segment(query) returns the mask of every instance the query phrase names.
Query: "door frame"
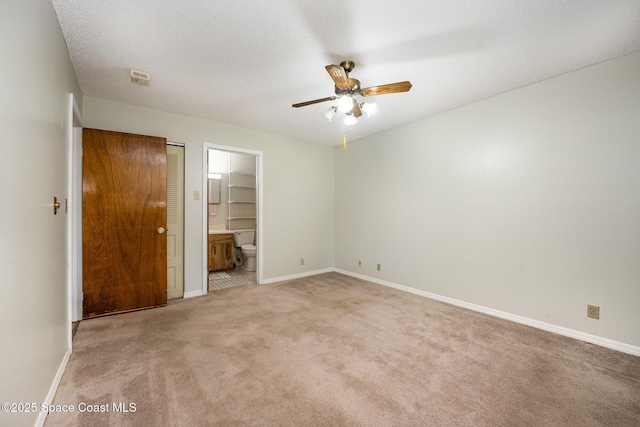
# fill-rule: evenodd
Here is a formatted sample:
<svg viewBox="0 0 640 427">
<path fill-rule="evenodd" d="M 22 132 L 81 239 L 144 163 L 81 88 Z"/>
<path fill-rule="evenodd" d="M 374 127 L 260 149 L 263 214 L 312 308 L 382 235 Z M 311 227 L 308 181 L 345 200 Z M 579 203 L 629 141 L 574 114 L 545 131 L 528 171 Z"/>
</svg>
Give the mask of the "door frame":
<svg viewBox="0 0 640 427">
<path fill-rule="evenodd" d="M 235 147 L 204 142 L 203 145 L 203 166 L 202 187 L 203 191 L 201 192 L 203 225 L 202 242 L 203 265 L 202 266 L 202 295 L 206 295 L 208 292 L 207 244 L 208 234 L 208 206 L 206 202 L 206 192 L 208 188 L 207 163 L 209 149 L 218 150 L 233 153 L 249 155 L 256 157 L 256 172 L 257 186 L 256 190 L 257 230 L 256 238 L 257 254 L 257 284 L 263 284 L 263 248 L 264 244 L 263 207 L 263 152 Z"/>
<path fill-rule="evenodd" d="M 82 184 L 82 129 L 84 125 L 82 115 L 73 93 L 68 93 L 67 136 L 67 146 L 68 178 L 67 196 L 69 211 L 67 221 L 67 282 L 68 304 L 67 308 L 68 318 L 68 334 L 69 348 L 71 348 L 72 336 L 72 323 L 82 319 Z"/>
</svg>

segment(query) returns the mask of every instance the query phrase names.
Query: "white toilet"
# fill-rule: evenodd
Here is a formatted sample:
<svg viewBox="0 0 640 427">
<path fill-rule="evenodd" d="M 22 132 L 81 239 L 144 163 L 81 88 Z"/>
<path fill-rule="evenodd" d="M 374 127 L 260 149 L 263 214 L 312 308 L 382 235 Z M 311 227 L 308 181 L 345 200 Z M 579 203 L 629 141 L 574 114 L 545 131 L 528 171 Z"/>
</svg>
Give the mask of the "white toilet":
<svg viewBox="0 0 640 427">
<path fill-rule="evenodd" d="M 255 233 L 255 229 L 240 229 L 238 230 L 234 230 L 234 244 L 236 248 L 240 247 L 243 258 L 243 263 L 242 268 L 247 271 L 256 271 L 256 257 L 257 249 L 254 244 Z"/>
</svg>

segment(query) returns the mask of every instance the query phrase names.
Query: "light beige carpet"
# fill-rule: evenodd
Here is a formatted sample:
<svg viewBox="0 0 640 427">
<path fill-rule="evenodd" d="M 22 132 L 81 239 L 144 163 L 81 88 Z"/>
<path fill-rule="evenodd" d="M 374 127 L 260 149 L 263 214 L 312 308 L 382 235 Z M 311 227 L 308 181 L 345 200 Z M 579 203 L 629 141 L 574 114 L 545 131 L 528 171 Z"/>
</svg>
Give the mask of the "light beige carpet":
<svg viewBox="0 0 640 427">
<path fill-rule="evenodd" d="M 110 412 L 50 413 L 45 426 L 512 426 L 640 426 L 640 358 L 416 296 L 335 273 L 330 273 L 271 285 L 251 285 L 216 291 L 206 296 L 177 302 L 162 308 L 82 321 L 74 341 L 74 350 L 53 403 L 109 405 Z M 135 404 L 136 412 L 113 412 L 113 403 Z"/>
</svg>

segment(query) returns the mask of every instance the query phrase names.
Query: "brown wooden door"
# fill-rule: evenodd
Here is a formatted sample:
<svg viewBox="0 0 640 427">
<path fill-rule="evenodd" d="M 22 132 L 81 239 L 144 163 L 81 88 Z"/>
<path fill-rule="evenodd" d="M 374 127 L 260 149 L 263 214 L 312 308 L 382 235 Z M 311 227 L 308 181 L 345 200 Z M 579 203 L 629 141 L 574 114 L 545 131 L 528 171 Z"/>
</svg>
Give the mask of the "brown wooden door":
<svg viewBox="0 0 640 427">
<path fill-rule="evenodd" d="M 87 318 L 163 305 L 167 304 L 167 257 L 166 224 L 166 138 L 160 138 L 92 129 L 83 129 L 83 213 L 82 225 L 83 245 L 83 317 Z"/>
</svg>

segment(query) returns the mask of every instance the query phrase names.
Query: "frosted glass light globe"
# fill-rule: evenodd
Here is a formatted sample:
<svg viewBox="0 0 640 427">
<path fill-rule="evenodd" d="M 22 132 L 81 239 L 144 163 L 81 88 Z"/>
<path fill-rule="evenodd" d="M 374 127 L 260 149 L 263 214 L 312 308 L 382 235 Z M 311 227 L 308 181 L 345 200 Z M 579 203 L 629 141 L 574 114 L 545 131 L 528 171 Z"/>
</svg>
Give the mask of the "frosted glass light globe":
<svg viewBox="0 0 640 427">
<path fill-rule="evenodd" d="M 347 95 L 344 95 L 339 98 L 338 103 L 338 110 L 344 113 L 348 113 L 352 111 L 353 107 L 353 98 Z"/>
<path fill-rule="evenodd" d="M 350 126 L 355 124 L 357 120 L 355 116 L 352 114 L 347 114 L 344 119 L 344 123 L 346 126 Z"/>
<path fill-rule="evenodd" d="M 366 116 L 370 116 L 375 113 L 376 109 L 376 104 L 374 103 L 363 103 L 361 107 L 363 111 L 368 115 Z"/>
</svg>

